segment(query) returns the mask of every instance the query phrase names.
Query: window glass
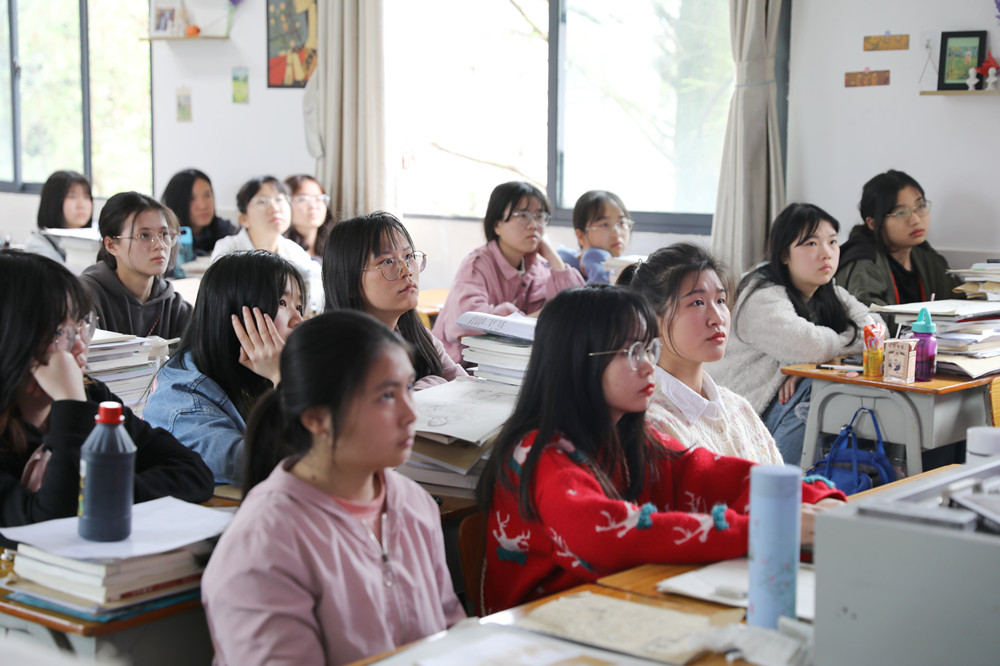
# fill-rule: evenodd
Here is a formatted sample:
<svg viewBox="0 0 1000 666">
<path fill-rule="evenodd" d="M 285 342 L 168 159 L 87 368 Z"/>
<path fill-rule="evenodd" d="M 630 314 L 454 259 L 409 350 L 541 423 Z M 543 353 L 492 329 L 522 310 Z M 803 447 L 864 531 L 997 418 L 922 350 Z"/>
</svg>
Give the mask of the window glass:
<svg viewBox="0 0 1000 666">
<path fill-rule="evenodd" d="M 9 30 L 6 29 L 9 15 L 9 5 L 7 0 L 0 0 L 0 56 L 0 181 L 12 181 L 14 177 L 12 112 L 11 95 Z"/>
</svg>

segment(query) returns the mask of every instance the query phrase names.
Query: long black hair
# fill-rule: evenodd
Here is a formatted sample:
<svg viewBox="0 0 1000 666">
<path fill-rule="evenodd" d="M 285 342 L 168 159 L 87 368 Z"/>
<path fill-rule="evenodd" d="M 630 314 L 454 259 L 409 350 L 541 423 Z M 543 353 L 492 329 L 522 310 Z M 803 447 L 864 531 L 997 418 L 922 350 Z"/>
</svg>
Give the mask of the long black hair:
<svg viewBox="0 0 1000 666">
<path fill-rule="evenodd" d="M 193 186 L 197 180 L 204 180 L 212 190 L 214 200 L 214 190 L 208 175 L 198 169 L 190 168 L 175 173 L 168 182 L 161 197 L 161 201 L 174 212 L 178 220 L 179 225 L 183 227 L 191 227 L 190 215 L 191 201 L 193 194 Z M 213 217 L 208 226 L 212 233 L 218 233 L 219 217 L 213 208 Z"/>
<path fill-rule="evenodd" d="M 361 312 L 342 310 L 318 315 L 296 327 L 287 340 L 281 356 L 281 370 L 282 382 L 279 389 L 266 391 L 254 409 L 247 424 L 244 455 L 244 496 L 258 483 L 266 478 L 284 457 L 307 452 L 312 447 L 312 435 L 301 422 L 301 415 L 311 407 L 321 406 L 329 408 L 333 425 L 334 445 L 354 396 L 363 384 L 369 371 L 387 347 L 400 347 L 409 354 L 408 345 L 393 332 L 373 317 Z"/>
<path fill-rule="evenodd" d="M 43 256 L 16 250 L 0 250 L 0 354 L 0 453 L 9 453 L 18 458 L 26 458 L 26 441 L 15 402 L 18 387 L 28 374 L 33 363 L 37 362 L 65 319 L 80 320 L 92 310 L 91 298 L 76 277 L 62 265 Z"/>
<path fill-rule="evenodd" d="M 92 204 L 93 200 L 91 185 L 86 176 L 77 172 L 68 170 L 60 170 L 52 173 L 43 185 L 40 196 L 40 201 L 37 216 L 37 224 L 39 229 L 46 228 L 66 228 L 66 221 L 63 209 L 65 199 L 73 185 L 81 185 Z M 91 227 L 93 223 L 93 209 L 90 220 L 83 226 Z"/>
<path fill-rule="evenodd" d="M 336 222 L 331 209 L 327 204 L 324 221 L 317 231 L 312 253 L 319 257 L 323 256 L 326 242 L 330 231 Z M 315 183 L 325 196 L 325 190 L 316 178 L 305 174 L 296 174 L 286 178 L 284 183 L 288 189 L 293 200 L 305 183 L 310 182 Z M 310 248 L 295 226 L 294 219 L 284 235 L 308 252 Z"/>
<path fill-rule="evenodd" d="M 603 374 L 615 355 L 587 356 L 591 353 L 620 349 L 637 340 L 648 344 L 659 335 L 656 315 L 643 297 L 633 291 L 607 285 L 596 285 L 562 291 L 545 305 L 539 317 L 527 371 L 513 413 L 498 436 L 477 489 L 477 499 L 484 509 L 490 506 L 496 483 L 514 491 L 512 455 L 525 436 L 534 430 L 538 431 L 531 450 L 520 470 L 517 492 L 522 515 L 531 521 L 538 515 L 532 499 L 535 468 L 546 444 L 557 433 L 564 435 L 584 458 L 608 496 L 634 501 L 648 484 L 656 482 L 656 460 L 671 454 L 650 440 L 644 428 L 645 412 L 627 413 L 614 424 L 603 389 Z"/>
<path fill-rule="evenodd" d="M 896 170 L 890 170 L 877 175 L 864 184 L 859 205 L 859 210 L 863 225 L 857 225 L 865 230 L 869 230 L 877 248 L 884 252 L 890 251 L 885 242 L 884 225 L 887 216 L 897 207 L 898 193 L 907 187 L 913 187 L 918 191 L 921 197 L 925 197 L 924 190 L 916 180 L 904 172 Z M 872 219 L 872 227 L 868 227 L 868 219 Z"/>
<path fill-rule="evenodd" d="M 521 181 L 511 181 L 496 186 L 492 192 L 489 200 L 483 222 L 485 235 L 487 242 L 497 240 L 498 236 L 495 230 L 495 225 L 499 222 L 509 220 L 511 215 L 522 200 L 528 197 L 534 197 L 541 202 L 544 212 L 551 213 L 551 207 L 547 197 L 538 187 L 530 183 Z"/>
<path fill-rule="evenodd" d="M 337 223 L 330 231 L 324 253 L 322 270 L 326 311 L 345 309 L 364 311 L 362 291 L 363 271 L 368 265 L 370 258 L 384 253 L 390 245 L 394 235 L 398 234 L 415 250 L 413 240 L 400 220 L 390 213 L 378 211 Z M 398 318 L 397 327 L 401 336 L 415 347 L 415 369 L 418 379 L 430 375 L 440 375 L 443 371 L 441 361 L 432 340 L 430 331 L 423 325 L 415 309 L 406 312 Z"/>
<path fill-rule="evenodd" d="M 859 332 L 858 326 L 850 317 L 844 304 L 838 297 L 833 279 L 819 287 L 807 302 L 802 293 L 794 286 L 785 260 L 791 247 L 800 245 L 813 236 L 823 221 L 829 222 L 837 233 L 841 227 L 838 221 L 819 207 L 809 203 L 794 203 L 787 206 L 775 219 L 771 228 L 766 264 L 743 277 L 738 289 L 738 302 L 745 302 L 756 290 L 772 284 L 783 286 L 798 316 L 841 333 L 853 329 L 852 342 L 857 339 Z M 734 331 L 739 338 L 738 321 L 741 313 L 738 308 L 733 325 Z"/>
<path fill-rule="evenodd" d="M 237 315 L 242 320 L 242 307 L 257 307 L 264 313 L 274 317 L 289 281 L 297 286 L 301 297 L 305 298 L 305 285 L 302 275 L 294 265 L 276 254 L 261 250 L 223 254 L 207 269 L 201 281 L 196 302 L 188 326 L 183 335 L 177 353 L 181 367 L 186 367 L 182 354 L 188 351 L 196 368 L 216 382 L 232 401 L 238 413 L 246 419 L 259 396 L 272 387 L 272 383 L 239 363 L 241 345 L 231 324 L 231 315 Z"/>
<path fill-rule="evenodd" d="M 172 210 L 152 197 L 133 191 L 116 193 L 103 205 L 99 218 L 99 229 L 102 240 L 118 237 L 131 232 L 125 228 L 129 222 L 133 227 L 139 215 L 148 211 L 156 211 L 162 216 L 170 229 L 179 230 L 179 224 Z M 103 243 L 97 254 L 97 260 L 102 261 L 113 270 L 117 270 L 117 259 L 107 249 Z M 171 249 L 171 266 L 176 257 L 177 245 Z M 131 244 L 128 249 L 131 253 Z"/>
</svg>

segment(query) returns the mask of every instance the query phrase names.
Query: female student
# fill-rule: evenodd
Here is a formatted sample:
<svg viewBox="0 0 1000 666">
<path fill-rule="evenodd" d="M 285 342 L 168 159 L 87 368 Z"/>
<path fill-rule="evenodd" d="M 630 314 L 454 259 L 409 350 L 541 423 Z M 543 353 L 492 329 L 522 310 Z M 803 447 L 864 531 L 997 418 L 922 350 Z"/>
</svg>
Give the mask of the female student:
<svg viewBox="0 0 1000 666">
<path fill-rule="evenodd" d="M 301 174 L 290 176 L 284 181 L 291 194 L 291 225 L 284 235 L 307 251 L 314 261 L 322 262 L 323 252 L 328 234 L 335 222 L 329 207 L 330 198 L 316 179 L 307 175 Z"/>
<path fill-rule="evenodd" d="M 0 526 L 14 526 L 76 515 L 78 508 L 81 446 L 93 427 L 99 401 L 120 400 L 103 384 L 84 376 L 83 371 L 95 322 L 89 296 L 69 270 L 45 257 L 14 250 L 0 250 Z M 123 409 L 125 427 L 136 446 L 134 500 L 140 502 L 168 495 L 192 502 L 206 501 L 212 494 L 211 474 L 200 458 L 181 445 L 173 436 L 138 419 L 127 407 Z"/>
<path fill-rule="evenodd" d="M 408 232 L 399 219 L 387 212 L 376 212 L 339 223 L 331 230 L 325 252 L 323 270 L 326 310 L 349 309 L 364 311 L 375 317 L 415 347 L 414 365 L 417 377 L 416 390 L 468 375 L 445 351 L 440 341 L 432 335 L 419 319 L 416 309 L 419 291 L 419 275 L 426 267 L 426 254 L 416 250 Z"/>
<path fill-rule="evenodd" d="M 716 381 L 746 398 L 758 413 L 772 434 L 786 464 L 799 465 L 805 428 L 805 415 L 796 414 L 796 406 L 809 404 L 811 381 L 782 375 L 779 368 L 787 364 L 824 362 L 838 356 L 860 351 L 863 347 L 863 327 L 869 309 L 833 282 L 840 251 L 838 243 L 839 223 L 819 207 L 809 204 L 791 204 L 777 216 L 772 226 L 766 263 L 746 276 L 740 284 L 733 319 L 733 333 L 724 358 L 709 369 Z"/>
<path fill-rule="evenodd" d="M 217 240 L 235 234 L 236 229 L 230 221 L 219 217 L 216 213 L 213 188 L 208 176 L 203 172 L 194 168 L 178 171 L 169 181 L 161 197 L 161 201 L 175 213 L 181 226 L 190 228 L 193 236 L 193 248 L 197 256 L 211 255 Z"/>
<path fill-rule="evenodd" d="M 310 292 L 310 313 L 321 311 L 323 301 L 320 268 L 298 244 L 282 235 L 289 228 L 291 219 L 290 199 L 287 187 L 273 176 L 262 176 L 246 181 L 237 194 L 238 219 L 242 228 L 236 235 L 221 239 L 212 253 L 212 261 L 230 252 L 259 249 L 275 253 L 289 261 L 301 271 L 307 280 Z"/>
<path fill-rule="evenodd" d="M 484 219 L 486 242 L 463 259 L 444 305 L 433 327 L 433 332 L 444 344 L 446 350 L 453 359 L 461 359 L 460 337 L 475 333 L 459 326 L 455 320 L 465 312 L 476 311 L 503 316 L 515 313 L 536 314 L 547 300 L 563 289 L 584 284 L 583 278 L 577 270 L 566 265 L 544 237 L 545 228 L 550 218 L 550 205 L 544 194 L 533 184 L 515 181 L 499 185 L 492 192 Z"/>
<path fill-rule="evenodd" d="M 656 315 L 640 295 L 619 287 L 596 286 L 562 292 L 546 305 L 539 318 L 527 373 L 512 416 L 498 437 L 477 491 L 479 502 L 489 510 L 483 596 L 484 612 L 493 612 L 634 566 L 652 562 L 708 562 L 746 555 L 750 461 L 716 455 L 703 448 L 683 449 L 676 441 L 645 428 L 645 412 L 655 388 L 654 365 L 659 346 Z M 843 494 L 821 482 L 803 485 L 803 502 L 811 504 L 824 499 L 843 499 Z M 803 542 L 811 543 L 813 507 L 803 510 Z"/>
<path fill-rule="evenodd" d="M 952 290 L 960 281 L 946 273 L 949 267 L 945 258 L 932 248 L 927 239 L 929 228 L 931 202 L 926 200 L 923 188 L 910 176 L 898 170 L 890 170 L 873 178 L 864 185 L 859 209 L 863 222 L 852 228 L 848 241 L 842 248 L 840 267 L 836 276 L 839 284 L 866 305 L 876 304 L 883 305 L 926 301 L 953 297 Z"/>
<path fill-rule="evenodd" d="M 627 274 L 623 273 L 617 284 L 627 283 L 650 302 L 658 319 L 661 347 L 655 370 L 655 387 L 650 408 L 646 413 L 647 423 L 689 447 L 704 447 L 717 454 L 739 457 L 764 464 L 782 464 L 782 457 L 765 425 L 746 399 L 723 386 L 718 386 L 703 368 L 703 364 L 718 361 L 724 356 L 730 331 L 730 312 L 728 306 L 728 276 L 719 262 L 701 246 L 690 243 L 679 243 L 656 251 Z"/>
<path fill-rule="evenodd" d="M 588 283 L 610 283 L 613 272 L 605 268 L 603 264 L 608 258 L 621 256 L 627 246 L 633 223 L 624 204 L 618 196 L 608 191 L 595 190 L 584 193 L 576 202 L 573 213 L 573 223 L 580 250 L 574 251 L 564 247 L 559 248 L 558 253 L 567 265 L 579 269 Z"/>
<path fill-rule="evenodd" d="M 203 458 L 211 469 L 217 483 L 239 483 L 243 465 L 243 445 L 247 419 L 254 404 L 261 394 L 280 383 L 278 358 L 290 331 L 302 321 L 304 284 L 300 273 L 294 266 L 276 254 L 258 250 L 225 255 L 212 264 L 202 278 L 191 322 L 174 357 L 160 369 L 154 389 L 142 414 L 149 423 L 166 429 Z"/>
<path fill-rule="evenodd" d="M 176 218 L 168 208 L 151 197 L 135 192 L 123 192 L 110 197 L 101 210 L 99 226 L 103 244 L 97 256 L 98 262 L 84 270 L 81 280 L 91 294 L 101 329 L 142 336 L 179 337 L 184 330 L 192 308 L 163 276 L 167 269 L 173 247 L 178 235 Z"/>
<path fill-rule="evenodd" d="M 65 263 L 66 253 L 57 239 L 41 233 L 46 229 L 76 229 L 92 226 L 93 200 L 90 183 L 84 175 L 73 171 L 60 170 L 51 174 L 42 188 L 37 218 L 38 231 L 34 232 L 25 243 L 25 250 L 47 257 L 61 263 Z"/>
<path fill-rule="evenodd" d="M 424 490 L 392 469 L 407 460 L 414 440 L 415 413 L 411 391 L 414 374 L 406 344 L 383 324 L 361 312 L 341 311 L 320 314 L 293 331 L 281 356 L 281 389 L 267 393 L 256 409 L 248 427 L 246 497 L 215 551 L 203 578 L 203 598 L 218 665 L 284 663 L 341 664 L 374 655 L 441 630 L 464 617 L 447 568 L 438 506 Z"/>
</svg>

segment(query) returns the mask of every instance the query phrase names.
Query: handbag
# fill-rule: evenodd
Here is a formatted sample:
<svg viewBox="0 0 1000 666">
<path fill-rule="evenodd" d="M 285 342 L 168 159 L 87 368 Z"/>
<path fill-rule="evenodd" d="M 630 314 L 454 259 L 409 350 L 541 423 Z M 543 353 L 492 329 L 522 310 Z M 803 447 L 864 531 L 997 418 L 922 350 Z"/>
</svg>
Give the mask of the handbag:
<svg viewBox="0 0 1000 666">
<path fill-rule="evenodd" d="M 882 436 L 876 415 L 870 408 L 862 407 L 857 410 L 848 424 L 844 425 L 827 455 L 808 470 L 807 474 L 816 474 L 832 481 L 838 489 L 849 495 L 891 482 L 895 479 L 895 472 L 891 462 L 884 449 Z M 870 414 L 875 433 L 874 450 L 859 449 L 854 424 L 862 413 Z"/>
</svg>

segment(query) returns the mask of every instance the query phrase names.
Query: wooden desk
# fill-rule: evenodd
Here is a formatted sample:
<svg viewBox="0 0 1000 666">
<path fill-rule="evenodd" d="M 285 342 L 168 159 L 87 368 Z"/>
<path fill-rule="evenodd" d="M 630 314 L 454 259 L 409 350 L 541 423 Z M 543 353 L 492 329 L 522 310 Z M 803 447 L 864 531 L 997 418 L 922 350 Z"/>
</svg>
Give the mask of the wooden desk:
<svg viewBox="0 0 1000 666">
<path fill-rule="evenodd" d="M 901 384 L 857 377 L 847 377 L 844 371 L 816 369 L 814 364 L 800 364 L 783 367 L 781 373 L 813 379 L 810 406 L 805 432 L 801 465 L 805 470 L 816 461 L 818 438 L 824 434 L 837 434 L 860 406 L 870 407 L 878 417 L 884 441 L 905 444 L 908 475 L 922 472 L 921 451 L 964 440 L 968 426 L 989 424 L 988 388 L 993 376 L 973 379 L 940 375 L 931 381 Z M 864 419 L 855 431 L 859 436 L 874 439 L 874 430 L 869 419 Z"/>
</svg>

